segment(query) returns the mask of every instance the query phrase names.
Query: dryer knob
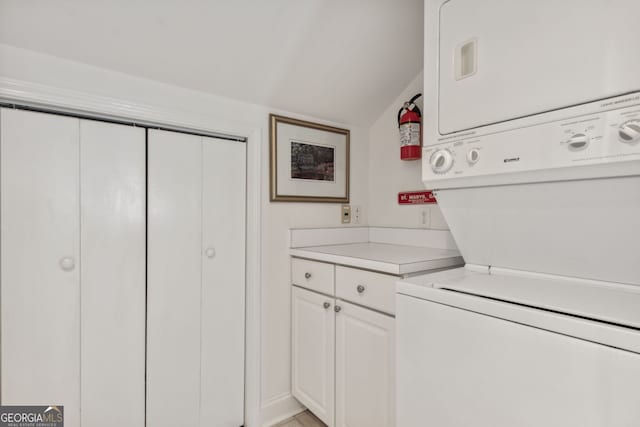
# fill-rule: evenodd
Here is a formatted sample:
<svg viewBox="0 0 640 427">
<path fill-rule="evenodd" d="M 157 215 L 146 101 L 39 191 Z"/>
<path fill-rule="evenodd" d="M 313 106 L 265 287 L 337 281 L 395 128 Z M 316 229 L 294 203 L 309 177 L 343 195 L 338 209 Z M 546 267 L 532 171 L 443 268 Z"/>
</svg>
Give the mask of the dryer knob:
<svg viewBox="0 0 640 427">
<path fill-rule="evenodd" d="M 473 148 L 468 151 L 467 156 L 467 160 L 470 165 L 472 165 L 478 162 L 480 154 L 480 152 L 477 148 Z"/>
<path fill-rule="evenodd" d="M 452 167 L 454 162 L 453 160 L 453 156 L 449 150 L 445 149 L 439 149 L 432 154 L 430 161 L 431 167 L 434 172 L 438 174 L 447 173 Z"/>
<path fill-rule="evenodd" d="M 570 137 L 567 143 L 569 150 L 574 151 L 579 151 L 585 149 L 588 145 L 591 139 L 586 134 L 582 133 L 576 133 Z"/>
<path fill-rule="evenodd" d="M 640 141 L 640 120 L 631 120 L 624 123 L 620 126 L 618 134 L 621 141 L 627 143 L 634 143 Z"/>
</svg>

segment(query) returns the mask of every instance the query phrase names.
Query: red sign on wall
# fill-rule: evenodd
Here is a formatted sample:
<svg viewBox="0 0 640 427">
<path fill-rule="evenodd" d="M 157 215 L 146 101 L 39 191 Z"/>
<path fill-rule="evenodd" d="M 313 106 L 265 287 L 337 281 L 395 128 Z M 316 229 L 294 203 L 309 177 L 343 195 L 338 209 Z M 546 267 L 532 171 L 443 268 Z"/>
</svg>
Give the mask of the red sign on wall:
<svg viewBox="0 0 640 427">
<path fill-rule="evenodd" d="M 424 191 L 402 192 L 398 193 L 398 204 L 402 205 L 411 204 L 433 204 L 438 203 L 432 191 Z"/>
</svg>

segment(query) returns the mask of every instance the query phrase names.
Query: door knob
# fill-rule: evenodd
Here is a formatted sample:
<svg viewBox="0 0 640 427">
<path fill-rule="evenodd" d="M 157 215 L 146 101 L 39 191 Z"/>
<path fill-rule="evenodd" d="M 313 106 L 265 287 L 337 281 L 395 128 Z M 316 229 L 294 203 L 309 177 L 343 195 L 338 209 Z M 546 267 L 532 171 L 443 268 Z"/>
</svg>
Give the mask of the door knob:
<svg viewBox="0 0 640 427">
<path fill-rule="evenodd" d="M 366 289 L 364 285 L 358 285 L 357 288 L 356 287 L 358 293 L 360 294 L 364 293 L 365 289 Z"/>
<path fill-rule="evenodd" d="M 332 305 L 328 302 L 324 302 L 323 306 L 326 310 L 327 309 Z"/>
<path fill-rule="evenodd" d="M 205 255 L 209 258 L 214 258 L 216 254 L 215 249 L 211 247 L 210 247 L 205 250 Z"/>
<path fill-rule="evenodd" d="M 341 307 L 337 305 L 334 307 L 334 311 L 337 313 L 341 311 Z"/>
<path fill-rule="evenodd" d="M 73 258 L 74 257 L 67 256 L 62 258 L 59 262 L 60 268 L 64 271 L 68 272 L 72 271 L 75 267 L 75 262 Z"/>
<path fill-rule="evenodd" d="M 306 279 L 310 279 L 311 277 L 311 273 L 307 272 L 306 271 L 305 275 L 304 275 Z"/>
</svg>

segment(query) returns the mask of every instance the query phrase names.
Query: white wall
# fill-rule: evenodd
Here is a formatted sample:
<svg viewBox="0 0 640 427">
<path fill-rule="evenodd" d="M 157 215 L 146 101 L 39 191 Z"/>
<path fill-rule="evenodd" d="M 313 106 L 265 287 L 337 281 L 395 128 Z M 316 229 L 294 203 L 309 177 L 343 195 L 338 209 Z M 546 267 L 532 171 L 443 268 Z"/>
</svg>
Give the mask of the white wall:
<svg viewBox="0 0 640 427">
<path fill-rule="evenodd" d="M 122 102 L 171 110 L 178 121 L 208 123 L 209 128 L 232 133 L 255 129 L 262 132 L 261 180 L 262 232 L 261 240 L 262 253 L 261 282 L 262 364 L 261 397 L 264 422 L 296 409 L 296 403 L 290 395 L 290 298 L 288 244 L 288 228 L 340 226 L 340 209 L 338 204 L 269 203 L 268 126 L 268 114 L 272 112 L 351 129 L 351 149 L 353 154 L 351 162 L 351 202 L 365 207 L 361 225 L 367 225 L 368 188 L 366 179 L 368 170 L 368 135 L 365 130 L 339 123 L 332 123 L 281 111 L 272 110 L 267 107 L 249 104 L 164 84 L 0 44 L 0 77 L 4 84 L 19 92 L 22 82 L 57 87 L 77 94 L 80 99 L 85 93 L 107 97 L 115 103 Z M 146 114 L 143 107 L 139 114 Z"/>
<path fill-rule="evenodd" d="M 400 149 L 398 133 L 397 114 L 403 103 L 407 101 L 414 95 L 418 93 L 423 93 L 423 73 L 420 73 L 374 123 L 369 130 L 369 149 L 370 153 L 369 176 L 369 225 L 374 226 L 420 228 L 449 229 L 437 205 L 397 205 L 397 192 L 420 190 L 424 189 L 421 179 L 421 161 L 400 161 Z M 422 110 L 422 98 L 417 102 L 423 114 L 429 114 Z"/>
<path fill-rule="evenodd" d="M 263 208 L 262 257 L 264 278 L 262 295 L 263 301 L 263 323 L 262 338 L 263 377 L 262 390 L 265 420 L 277 418 L 278 414 L 288 412 L 291 408 L 289 398 L 291 378 L 290 372 L 290 262 L 287 255 L 289 244 L 287 230 L 291 228 L 338 226 L 340 222 L 340 205 L 300 203 L 267 203 Z M 352 153 L 363 153 L 360 159 L 351 157 L 351 203 L 366 206 L 367 188 L 365 179 L 367 174 L 367 143 L 366 132 L 355 128 L 351 128 Z M 268 197 L 268 178 L 263 183 L 263 196 Z M 366 225 L 366 216 L 361 223 Z"/>
<path fill-rule="evenodd" d="M 419 74 L 368 130 L 339 123 L 333 123 L 229 99 L 160 83 L 0 44 L 0 79 L 19 92 L 22 82 L 60 88 L 73 93 L 98 95 L 117 103 L 128 102 L 172 111 L 176 121 L 206 123 L 209 128 L 231 133 L 244 132 L 248 129 L 255 129 L 261 132 L 262 140 L 260 165 L 262 222 L 261 245 L 262 250 L 261 269 L 261 357 L 262 379 L 260 384 L 263 422 L 283 416 L 297 408 L 296 402 L 290 395 L 290 300 L 288 242 L 289 228 L 340 226 L 340 212 L 338 204 L 282 203 L 269 203 L 268 114 L 272 112 L 351 129 L 351 204 L 363 206 L 362 225 L 420 228 L 448 228 L 437 206 L 397 206 L 397 192 L 422 189 L 419 161 L 404 162 L 399 159 L 399 145 L 397 131 L 397 110 L 410 96 L 422 91 L 423 76 Z M 422 223 L 422 210 L 427 212 L 426 223 Z M 144 107 L 139 113 L 144 115 Z"/>
<path fill-rule="evenodd" d="M 262 388 L 264 421 L 277 418 L 291 409 L 290 387 L 291 383 L 290 370 L 290 291 L 290 261 L 288 256 L 289 240 L 288 229 L 293 228 L 340 226 L 340 205 L 320 203 L 268 203 L 269 190 L 267 142 L 265 137 L 263 157 L 264 178 L 262 194 L 264 198 L 263 209 L 262 256 L 264 280 L 262 291 L 263 304 L 262 313 L 262 340 L 263 377 Z M 366 131 L 351 126 L 351 153 L 358 153 L 358 156 L 351 156 L 351 179 L 350 184 L 351 204 L 366 206 L 368 190 L 366 179 L 368 167 L 368 144 Z M 366 207 L 361 223 L 366 225 Z"/>
</svg>

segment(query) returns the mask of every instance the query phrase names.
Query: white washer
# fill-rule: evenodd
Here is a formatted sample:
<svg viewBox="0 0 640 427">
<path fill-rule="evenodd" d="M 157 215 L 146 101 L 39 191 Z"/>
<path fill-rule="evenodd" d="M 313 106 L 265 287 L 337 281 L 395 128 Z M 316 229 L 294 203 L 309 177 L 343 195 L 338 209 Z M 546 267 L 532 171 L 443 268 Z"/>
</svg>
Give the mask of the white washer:
<svg viewBox="0 0 640 427">
<path fill-rule="evenodd" d="M 433 170 L 426 162 L 422 175 L 429 188 L 436 188 L 437 199 L 466 263 L 465 268 L 408 279 L 397 286 L 397 426 L 480 427 L 640 427 L 640 143 L 629 143 L 620 136 L 631 117 L 640 117 L 640 97 L 634 94 L 548 114 L 540 123 L 507 131 L 455 140 L 424 148 L 425 158 L 441 149 L 462 160 L 470 149 L 478 150 L 477 163 L 456 162 L 448 172 Z M 570 136 L 589 126 L 590 146 L 580 150 L 573 149 Z"/>
<path fill-rule="evenodd" d="M 430 0 L 425 3 L 425 112 L 425 140 L 422 175 L 426 187 L 435 191 L 439 205 L 466 263 L 464 268 L 410 278 L 398 284 L 396 313 L 397 367 L 397 427 L 640 427 L 640 78 L 640 55 L 621 55 L 620 46 L 640 40 L 640 27 L 633 25 L 606 26 L 606 37 L 594 31 L 574 32 L 575 27 L 597 28 L 599 22 L 624 22 L 640 13 L 640 2 L 630 0 L 582 2 L 578 0 L 522 2 L 459 0 Z"/>
<path fill-rule="evenodd" d="M 398 392 L 397 397 L 397 425 L 401 427 L 418 426 L 459 427 L 632 427 L 640 424 L 640 288 L 633 286 L 620 286 L 601 282 L 554 278 L 505 270 L 491 271 L 468 267 L 414 278 L 398 284 L 396 306 Z"/>
</svg>

